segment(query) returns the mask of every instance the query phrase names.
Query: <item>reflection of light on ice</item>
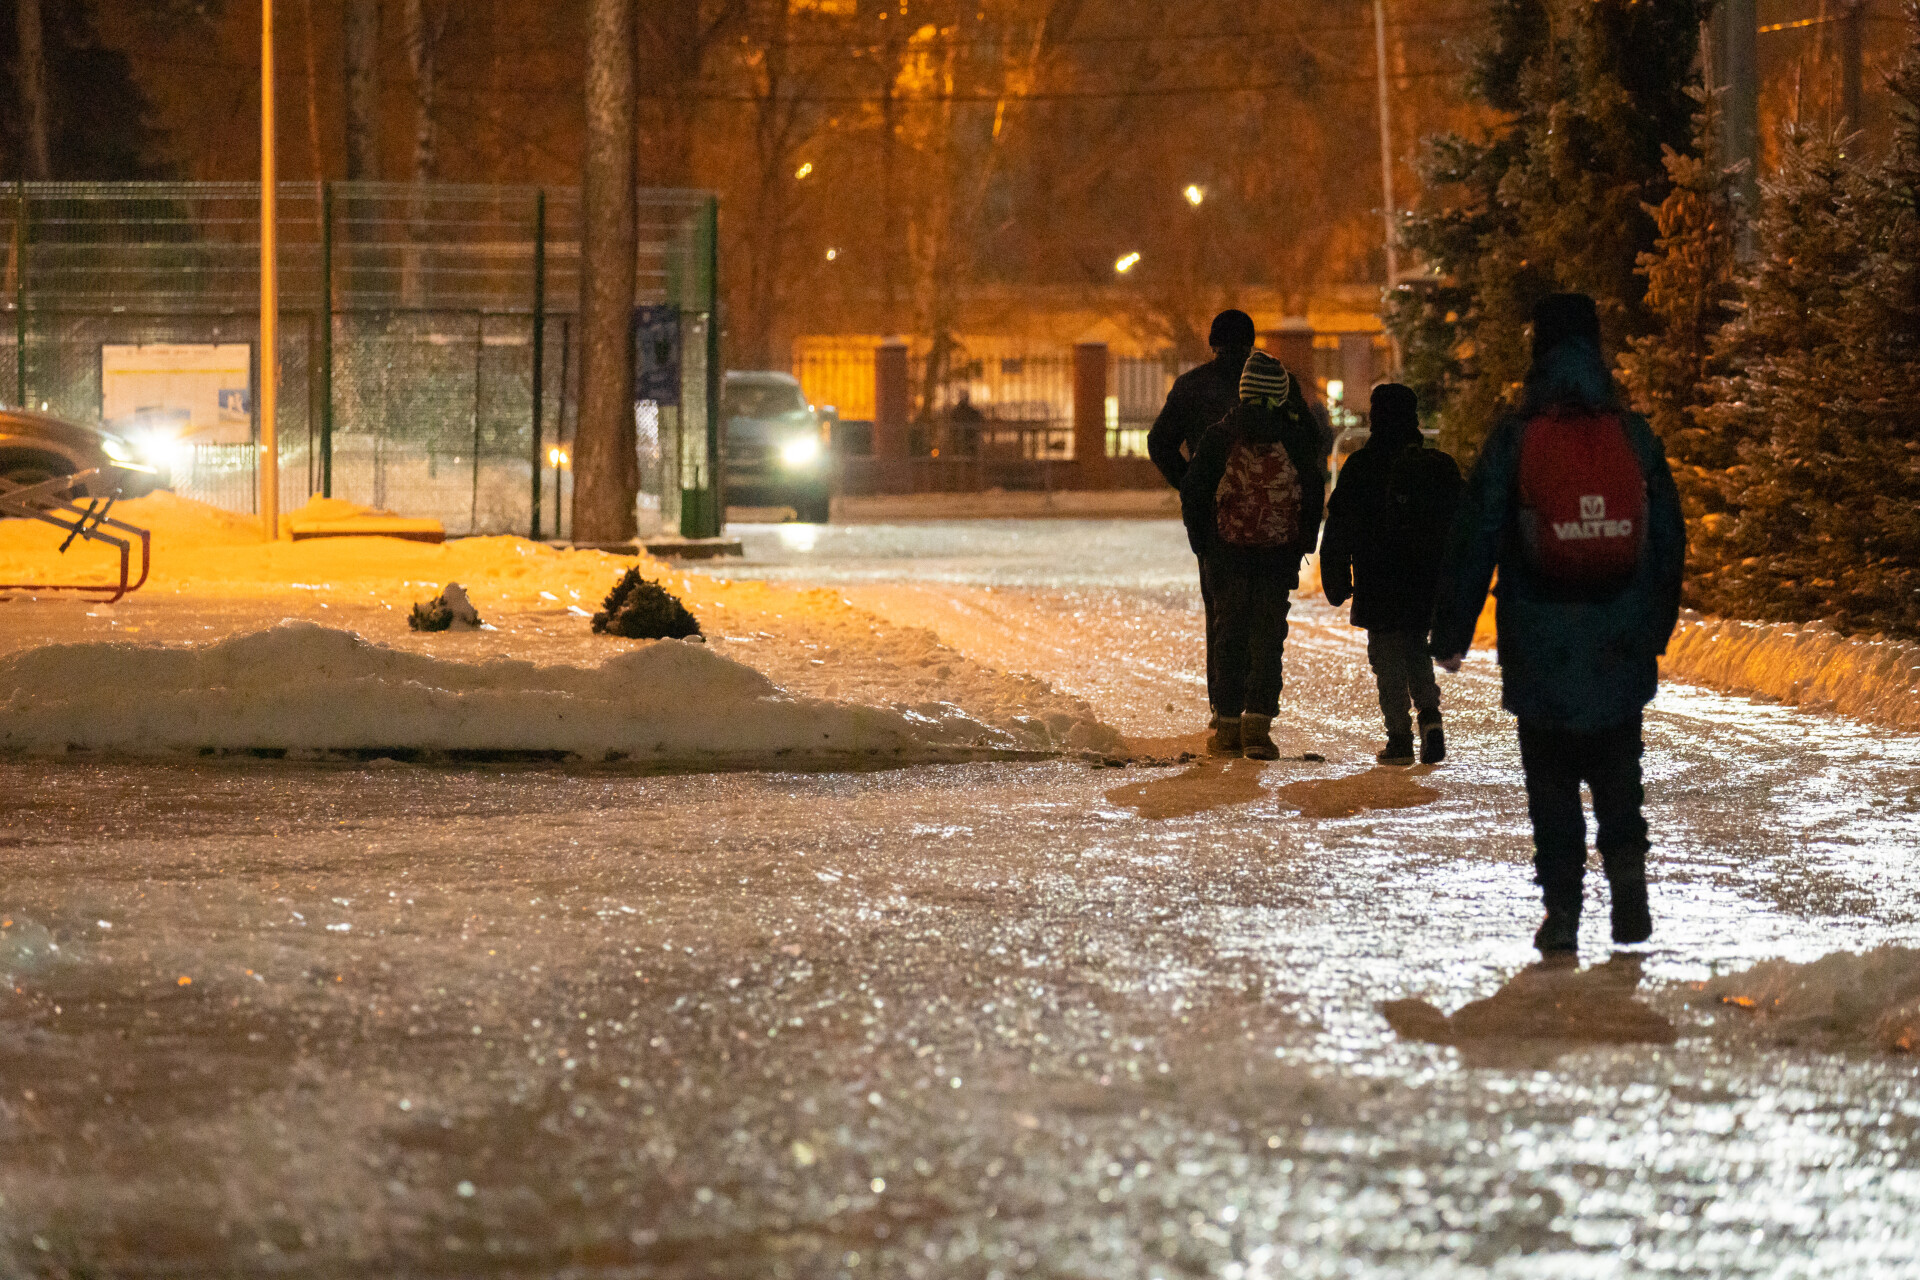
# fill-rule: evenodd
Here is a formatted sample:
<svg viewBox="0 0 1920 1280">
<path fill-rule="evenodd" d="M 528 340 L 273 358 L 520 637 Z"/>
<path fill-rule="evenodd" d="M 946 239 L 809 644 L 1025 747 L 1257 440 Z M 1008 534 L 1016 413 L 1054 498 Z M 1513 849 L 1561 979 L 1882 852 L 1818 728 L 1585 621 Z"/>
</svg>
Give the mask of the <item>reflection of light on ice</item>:
<svg viewBox="0 0 1920 1280">
<path fill-rule="evenodd" d="M 778 525 L 779 540 L 784 549 L 799 552 L 809 552 L 813 550 L 818 540 L 818 525 L 794 523 Z"/>
</svg>

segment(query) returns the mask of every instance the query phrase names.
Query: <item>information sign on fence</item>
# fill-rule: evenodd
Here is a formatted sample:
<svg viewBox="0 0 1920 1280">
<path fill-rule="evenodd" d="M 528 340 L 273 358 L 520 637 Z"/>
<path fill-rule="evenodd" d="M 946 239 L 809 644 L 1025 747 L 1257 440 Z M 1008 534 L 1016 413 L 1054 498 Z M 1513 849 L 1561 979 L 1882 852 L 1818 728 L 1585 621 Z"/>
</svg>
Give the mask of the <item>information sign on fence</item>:
<svg viewBox="0 0 1920 1280">
<path fill-rule="evenodd" d="M 664 407 L 678 407 L 681 399 L 682 358 L 681 345 L 681 315 L 677 305 L 635 307 L 633 324 L 636 350 L 636 400 Z"/>
<path fill-rule="evenodd" d="M 130 344 L 104 343 L 101 347 L 101 420 L 126 432 L 163 432 L 170 441 L 198 444 L 248 444 L 253 438 L 251 403 L 253 345 L 244 343 Z"/>
</svg>

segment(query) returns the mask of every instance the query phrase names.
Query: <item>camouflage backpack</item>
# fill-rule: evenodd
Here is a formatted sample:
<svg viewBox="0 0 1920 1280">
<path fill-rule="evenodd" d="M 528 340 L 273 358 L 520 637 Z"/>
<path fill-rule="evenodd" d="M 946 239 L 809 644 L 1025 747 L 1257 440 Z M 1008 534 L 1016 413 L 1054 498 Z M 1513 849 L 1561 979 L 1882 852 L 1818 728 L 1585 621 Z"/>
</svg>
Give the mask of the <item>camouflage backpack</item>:
<svg viewBox="0 0 1920 1280">
<path fill-rule="evenodd" d="M 1242 440 L 1233 446 L 1216 493 L 1216 528 L 1222 544 L 1245 548 L 1284 548 L 1298 542 L 1302 497 L 1301 481 L 1291 459 L 1281 443 L 1253 443 Z"/>
</svg>

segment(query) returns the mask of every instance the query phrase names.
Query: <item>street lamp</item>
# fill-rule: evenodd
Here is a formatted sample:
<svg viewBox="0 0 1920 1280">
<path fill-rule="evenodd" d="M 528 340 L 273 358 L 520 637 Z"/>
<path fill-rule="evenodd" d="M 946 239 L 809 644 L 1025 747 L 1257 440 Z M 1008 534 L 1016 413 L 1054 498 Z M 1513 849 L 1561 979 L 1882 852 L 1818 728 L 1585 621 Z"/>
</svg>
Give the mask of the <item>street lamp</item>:
<svg viewBox="0 0 1920 1280">
<path fill-rule="evenodd" d="M 1197 207 L 1201 205 L 1206 197 L 1206 189 L 1197 184 L 1189 184 L 1184 188 L 1183 195 L 1187 202 L 1192 206 Z"/>
<path fill-rule="evenodd" d="M 1131 271 L 1141 260 L 1141 253 L 1134 251 L 1123 255 L 1114 262 L 1114 271 L 1118 274 L 1124 275 Z"/>
</svg>

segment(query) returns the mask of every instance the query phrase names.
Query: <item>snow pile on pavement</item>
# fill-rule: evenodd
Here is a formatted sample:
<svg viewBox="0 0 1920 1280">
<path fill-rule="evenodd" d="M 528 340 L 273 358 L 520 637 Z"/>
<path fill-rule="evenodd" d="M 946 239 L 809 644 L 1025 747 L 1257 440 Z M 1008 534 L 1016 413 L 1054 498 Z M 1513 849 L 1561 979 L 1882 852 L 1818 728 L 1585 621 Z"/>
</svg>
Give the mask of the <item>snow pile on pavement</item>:
<svg viewBox="0 0 1920 1280">
<path fill-rule="evenodd" d="M 0 750 L 40 753 L 77 749 L 146 756 L 210 750 L 363 753 L 385 749 L 414 752 L 562 753 L 587 760 L 702 761 L 821 758 L 941 759 L 985 751 L 1054 749 L 1046 725 L 1024 740 L 942 704 L 886 709 L 787 695 L 764 676 L 695 642 L 664 641 L 627 649 L 594 668 L 539 665 L 509 658 L 467 663 L 375 645 L 351 632 L 290 620 L 268 630 L 191 648 L 107 642 L 47 645 L 0 657 Z"/>
<path fill-rule="evenodd" d="M 1706 995 L 1722 1004 L 1749 1011 L 1768 1037 L 1796 1043 L 1810 1041 L 1835 1049 L 1864 1047 L 1904 1053 L 1920 1052 L 1920 950 L 1887 945 L 1862 954 L 1839 952 L 1802 965 L 1782 960 L 1765 961 L 1741 973 L 1714 978 L 1703 985 Z"/>
<path fill-rule="evenodd" d="M 1673 637 L 1662 663 L 1663 676 L 1739 694 L 1764 697 L 1812 709 L 1827 710 L 1903 730 L 1920 730 L 1920 645 L 1890 639 L 1844 636 L 1827 626 L 1745 622 L 1694 616 L 1684 621 Z"/>
</svg>

